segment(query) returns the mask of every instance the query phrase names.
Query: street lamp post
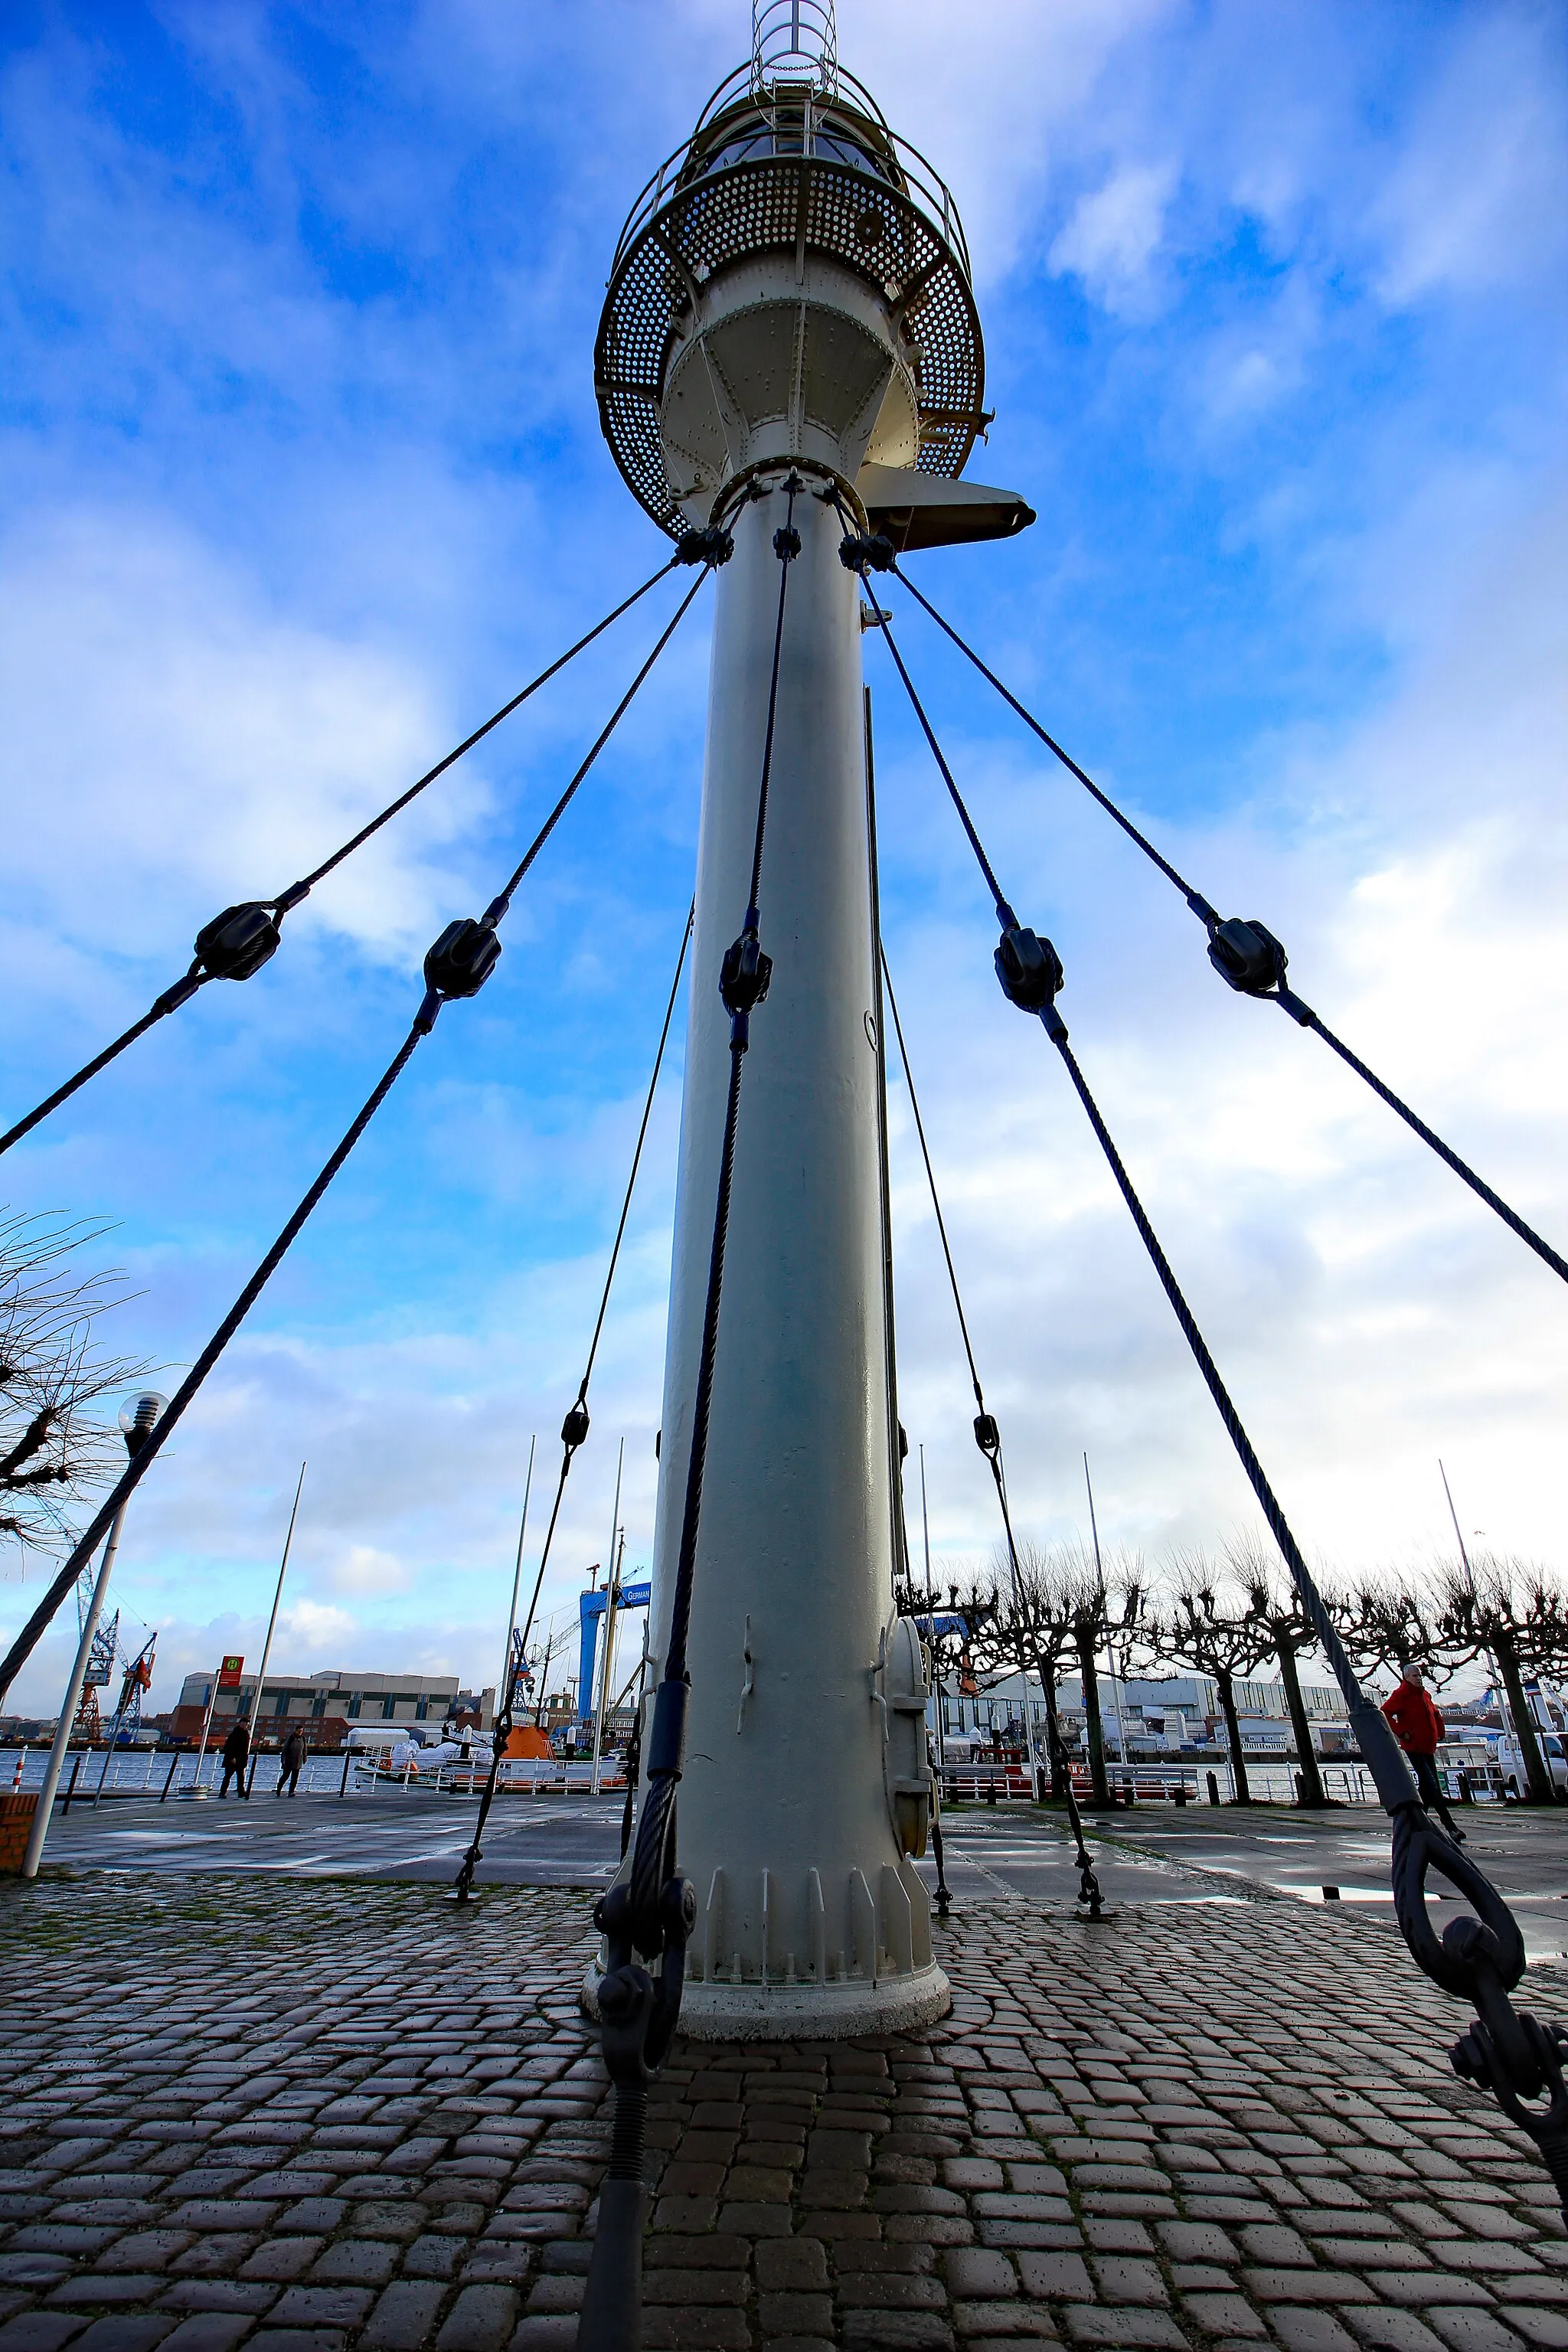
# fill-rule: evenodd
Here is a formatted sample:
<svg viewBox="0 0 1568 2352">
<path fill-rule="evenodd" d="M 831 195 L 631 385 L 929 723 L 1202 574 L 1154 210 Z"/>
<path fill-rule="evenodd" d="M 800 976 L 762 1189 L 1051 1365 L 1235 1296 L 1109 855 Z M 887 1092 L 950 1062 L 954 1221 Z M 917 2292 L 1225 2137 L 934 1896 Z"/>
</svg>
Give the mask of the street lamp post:
<svg viewBox="0 0 1568 2352">
<path fill-rule="evenodd" d="M 110 1528 L 100 1566 L 84 1622 L 31 1827 L 20 1875 L 30 1880 L 37 1874 L 56 1795 L 81 1695 L 94 1640 L 100 1621 L 129 1496 L 117 1510 Z M 141 1392 L 122 1408 L 118 1418 L 132 1459 L 140 1453 L 168 1402 L 162 1394 L 149 1390 Z"/>
<path fill-rule="evenodd" d="M 248 1772 L 244 1780 L 241 1792 L 247 1801 L 250 1796 L 259 1759 L 258 1739 L 265 1679 L 295 1527 L 306 1466 L 302 1461 L 289 1520 L 250 1713 L 251 1749 Z"/>
</svg>

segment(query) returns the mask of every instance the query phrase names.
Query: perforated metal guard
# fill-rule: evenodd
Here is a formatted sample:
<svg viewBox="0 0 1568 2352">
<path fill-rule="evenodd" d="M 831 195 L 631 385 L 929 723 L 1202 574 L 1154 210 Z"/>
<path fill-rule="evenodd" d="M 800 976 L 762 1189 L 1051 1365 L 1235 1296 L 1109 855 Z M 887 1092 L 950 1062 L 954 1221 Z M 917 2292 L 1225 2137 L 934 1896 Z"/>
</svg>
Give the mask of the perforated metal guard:
<svg viewBox="0 0 1568 2352">
<path fill-rule="evenodd" d="M 868 174 L 821 159 L 782 156 L 756 159 L 711 174 L 674 194 L 625 248 L 610 283 L 595 347 L 595 384 L 603 429 L 624 479 L 647 511 L 673 537 L 685 527 L 663 465 L 657 411 L 673 341 L 673 311 L 689 277 L 700 288 L 712 274 L 752 255 L 796 249 L 803 227 L 805 247 L 851 269 L 894 306 L 917 284 L 904 316 L 921 352 L 919 469 L 945 478 L 960 475 L 980 427 L 984 354 L 978 317 L 966 278 L 952 248 L 905 196 Z"/>
</svg>

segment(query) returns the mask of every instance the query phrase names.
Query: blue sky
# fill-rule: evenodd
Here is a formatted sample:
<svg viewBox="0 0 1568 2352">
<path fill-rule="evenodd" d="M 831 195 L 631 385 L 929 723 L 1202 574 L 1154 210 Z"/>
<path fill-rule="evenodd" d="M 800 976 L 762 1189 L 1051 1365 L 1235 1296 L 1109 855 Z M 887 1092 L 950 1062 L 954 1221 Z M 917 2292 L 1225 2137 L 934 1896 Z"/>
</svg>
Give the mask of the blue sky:
<svg viewBox="0 0 1568 2352">
<path fill-rule="evenodd" d="M 954 186 L 974 257 L 996 424 L 969 470 L 1025 492 L 1040 519 L 1016 543 L 920 558 L 921 581 L 1213 899 L 1282 932 L 1300 990 L 1560 1244 L 1568 1228 L 1562 1052 L 1568 28 L 1557 6 L 1060 0 L 952 14 L 923 0 L 842 0 L 840 53 Z M 598 436 L 590 361 L 604 278 L 625 209 L 745 44 L 740 0 L 682 5 L 16 5 L 0 33 L 5 268 L 0 383 L 0 658 L 6 719 L 4 1101 L 26 1107 L 183 970 L 196 926 L 230 899 L 276 891 L 436 757 L 661 558 Z M 576 1380 L 689 887 L 707 667 L 700 603 L 512 913 L 498 979 L 439 1028 L 138 1500 L 121 1558 L 124 1601 L 163 1632 L 158 1693 L 228 1646 L 256 1653 L 298 1462 L 311 1461 L 278 1662 L 494 1673 L 529 1433 L 550 1454 Z M 1305 1542 L 1336 1563 L 1420 1559 L 1443 1538 L 1440 1452 L 1473 1524 L 1501 1547 L 1561 1557 L 1564 1331 L 1561 1289 L 1311 1042 L 1213 980 L 1194 921 L 895 594 L 899 632 L 1016 900 L 1062 950 L 1074 1041 Z M 674 604 L 666 587 L 291 919 L 285 950 L 247 988 L 212 987 L 6 1161 L 16 1207 L 110 1215 L 132 1290 L 119 1335 L 178 1377 L 404 1034 L 428 940 L 489 896 Z M 1108 1531 L 1154 1554 L 1246 1520 L 1241 1481 L 1057 1067 L 994 996 L 988 913 L 882 656 L 868 648 L 879 735 L 885 920 L 986 1375 L 1031 1532 L 1075 1533 L 1087 1446 Z M 566 1607 L 606 1543 L 617 1439 L 626 1434 L 628 1559 L 647 1558 L 677 1107 L 662 1099 L 547 1604 Z M 892 1103 L 904 1419 L 927 1453 L 938 1549 L 973 1555 L 994 1537 L 901 1088 Z M 65 1656 L 47 1644 L 15 1699 L 48 1705 Z M 0 1619 L 18 1622 L 39 1572 L 6 1564 Z"/>
</svg>

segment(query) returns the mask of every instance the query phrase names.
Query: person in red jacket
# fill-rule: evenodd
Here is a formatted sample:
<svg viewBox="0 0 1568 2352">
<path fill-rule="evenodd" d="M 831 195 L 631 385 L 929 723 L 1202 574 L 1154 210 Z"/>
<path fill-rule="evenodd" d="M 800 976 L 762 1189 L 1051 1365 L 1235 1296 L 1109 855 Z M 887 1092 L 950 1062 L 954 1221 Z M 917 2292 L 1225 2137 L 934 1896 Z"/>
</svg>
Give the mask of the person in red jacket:
<svg viewBox="0 0 1568 2352">
<path fill-rule="evenodd" d="M 1458 1827 L 1446 1803 L 1435 1762 L 1436 1748 L 1445 1734 L 1445 1720 L 1424 1685 L 1420 1667 L 1411 1663 L 1404 1667 L 1402 1680 L 1382 1708 L 1412 1767 L 1423 1808 L 1438 1815 L 1451 1837 L 1458 1843 L 1464 1843 L 1464 1832 Z"/>
</svg>

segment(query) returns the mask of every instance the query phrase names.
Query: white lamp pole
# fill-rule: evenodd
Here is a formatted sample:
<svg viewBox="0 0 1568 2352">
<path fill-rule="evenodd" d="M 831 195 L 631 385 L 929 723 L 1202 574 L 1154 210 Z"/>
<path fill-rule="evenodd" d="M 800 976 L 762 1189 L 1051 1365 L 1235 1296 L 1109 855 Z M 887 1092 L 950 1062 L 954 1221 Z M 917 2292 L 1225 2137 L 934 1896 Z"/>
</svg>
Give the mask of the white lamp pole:
<svg viewBox="0 0 1568 2352">
<path fill-rule="evenodd" d="M 302 1461 L 284 1546 L 250 1713 L 251 1751 L 248 1771 L 243 1791 L 246 1798 L 249 1798 L 259 1759 L 258 1738 L 265 1679 L 299 1507 L 306 1464 Z"/>
<path fill-rule="evenodd" d="M 129 1499 L 121 1503 L 112 1520 L 84 1622 L 33 1819 L 21 1872 L 23 1878 L 32 1879 L 37 1874 L 71 1733 L 79 1704 L 94 1639 L 100 1624 Z M 157 1392 L 147 1390 L 121 1411 L 119 1421 L 132 1459 L 141 1450 L 168 1401 Z"/>
</svg>

